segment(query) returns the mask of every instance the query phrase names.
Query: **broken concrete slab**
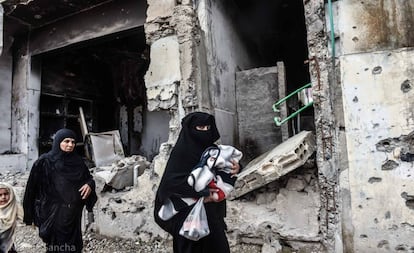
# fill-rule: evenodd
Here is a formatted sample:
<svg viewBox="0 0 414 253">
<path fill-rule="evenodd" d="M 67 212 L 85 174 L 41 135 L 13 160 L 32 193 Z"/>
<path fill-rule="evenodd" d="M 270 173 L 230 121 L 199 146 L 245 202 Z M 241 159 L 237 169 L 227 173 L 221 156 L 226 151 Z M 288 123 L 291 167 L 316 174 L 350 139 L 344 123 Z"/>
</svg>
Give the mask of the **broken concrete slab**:
<svg viewBox="0 0 414 253">
<path fill-rule="evenodd" d="M 303 131 L 291 138 L 253 160 L 245 167 L 239 175 L 233 191 L 230 195 L 229 199 L 235 199 L 258 188 L 276 180 L 303 165 L 314 152 L 316 149 L 315 137 L 313 133 L 309 131 Z"/>
<path fill-rule="evenodd" d="M 103 166 L 96 169 L 95 175 L 100 178 L 108 185 L 115 189 L 120 190 L 126 187 L 136 185 L 138 176 L 142 175 L 147 168 L 148 168 L 150 164 L 144 156 L 134 155 L 123 159 L 117 162 L 112 164 L 112 166 Z"/>
<path fill-rule="evenodd" d="M 111 166 L 112 163 L 120 160 L 125 157 L 119 131 L 118 130 L 109 131 L 98 133 L 87 133 L 86 135 L 90 140 L 92 147 L 92 157 L 96 167 L 107 166 Z"/>
<path fill-rule="evenodd" d="M 327 252 L 322 250 L 310 250 L 315 246 L 322 246 L 321 243 L 319 219 L 319 213 L 321 209 L 321 204 L 320 191 L 318 183 L 318 169 L 315 167 L 305 168 L 305 164 L 296 170 L 283 177 L 283 183 L 276 181 L 270 183 L 256 191 L 252 192 L 247 198 L 227 202 L 227 215 L 225 219 L 228 228 L 227 233 L 230 245 L 234 245 L 234 243 L 247 242 L 263 246 L 262 251 L 253 251 L 256 252 L 264 252 L 265 245 L 270 243 L 273 247 L 278 242 L 284 247 L 294 241 L 300 241 L 305 244 L 300 247 L 293 247 L 296 250 L 279 252 Z M 303 181 L 305 188 L 300 187 L 296 188 L 290 187 L 299 181 Z M 289 184 L 289 188 L 285 187 Z"/>
</svg>

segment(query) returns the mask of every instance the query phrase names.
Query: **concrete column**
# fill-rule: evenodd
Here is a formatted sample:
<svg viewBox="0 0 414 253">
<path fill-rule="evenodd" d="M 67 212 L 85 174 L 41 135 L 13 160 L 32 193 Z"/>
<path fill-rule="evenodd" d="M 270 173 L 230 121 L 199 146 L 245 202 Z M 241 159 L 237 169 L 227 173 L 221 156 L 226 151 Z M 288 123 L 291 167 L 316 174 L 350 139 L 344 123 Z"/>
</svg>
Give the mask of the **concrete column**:
<svg viewBox="0 0 414 253">
<path fill-rule="evenodd" d="M 176 32 L 180 48 L 180 67 L 182 76 L 180 84 L 180 91 L 182 105 L 185 111 L 188 112 L 201 109 L 201 97 L 208 97 L 208 94 L 201 94 L 202 89 L 200 65 L 206 64 L 201 62 L 201 61 L 206 59 L 201 59 L 199 52 L 200 48 L 199 47 L 201 39 L 200 34 L 200 25 L 199 27 L 197 16 L 192 4 L 186 5 L 182 4 L 175 7 L 173 17 L 171 22 Z M 207 110 L 212 108 L 203 108 Z"/>
<path fill-rule="evenodd" d="M 27 102 L 28 106 L 28 131 L 27 141 L 28 145 L 27 150 L 27 168 L 30 169 L 35 161 L 39 155 L 39 145 L 38 141 L 40 120 L 39 109 L 40 104 L 41 86 L 41 62 L 39 58 L 31 57 L 30 62 L 30 71 L 28 77 Z"/>
<path fill-rule="evenodd" d="M 0 98 L 0 105 L 2 109 L 0 111 L 0 118 L 2 119 L 0 122 L 0 153 L 6 152 L 11 150 L 11 114 L 11 101 L 12 71 L 12 57 L 9 51 L 3 51 L 3 53 L 0 57 Z"/>
<path fill-rule="evenodd" d="M 38 146 L 39 124 L 39 105 L 41 81 L 40 72 L 41 74 L 41 66 L 40 62 L 36 60 L 32 61 L 32 57 L 28 53 L 27 43 L 25 41 L 20 44 L 20 48 L 15 53 L 15 66 L 13 74 L 13 83 L 11 92 L 12 96 L 11 131 L 11 150 L 14 152 L 25 156 L 25 168 L 17 168 L 15 169 L 22 170 L 30 169 L 35 160 L 38 158 Z"/>
<path fill-rule="evenodd" d="M 12 93 L 12 112 L 11 121 L 12 135 L 11 148 L 13 152 L 23 154 L 27 156 L 29 143 L 27 138 L 28 134 L 29 104 L 28 83 L 30 68 L 30 57 L 28 54 L 27 39 L 19 44 L 20 45 L 14 56 L 15 61 L 14 66 Z"/>
<path fill-rule="evenodd" d="M 322 236 L 322 242 L 327 249 L 327 252 L 343 252 L 342 247 L 342 240 L 340 216 L 340 208 L 341 200 L 339 192 L 339 162 L 346 149 L 345 143 L 339 141 L 341 125 L 340 125 L 342 114 L 336 115 L 336 109 L 342 103 L 334 103 L 339 85 L 337 81 L 337 70 L 336 65 L 337 61 L 332 59 L 333 55 L 331 49 L 328 35 L 330 30 L 329 23 L 325 23 L 329 16 L 325 4 L 323 0 L 316 1 L 304 1 L 305 7 L 305 14 L 308 36 L 309 54 L 309 58 L 315 115 L 315 123 L 317 150 L 316 160 L 319 173 L 319 181 L 321 192 L 320 228 Z"/>
</svg>

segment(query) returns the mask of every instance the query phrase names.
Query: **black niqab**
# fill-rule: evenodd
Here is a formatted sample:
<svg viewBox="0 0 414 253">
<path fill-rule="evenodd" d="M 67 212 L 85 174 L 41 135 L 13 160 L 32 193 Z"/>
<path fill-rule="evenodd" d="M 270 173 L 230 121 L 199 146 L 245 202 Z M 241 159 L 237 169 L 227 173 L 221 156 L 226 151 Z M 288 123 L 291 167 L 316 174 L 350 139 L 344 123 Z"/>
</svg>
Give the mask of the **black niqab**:
<svg viewBox="0 0 414 253">
<path fill-rule="evenodd" d="M 198 162 L 200 159 L 201 155 L 206 148 L 213 145 L 220 137 L 219 133 L 217 129 L 214 117 L 209 114 L 201 112 L 193 112 L 184 117 L 181 122 L 182 128 L 177 141 L 172 151 L 162 178 L 160 184 L 157 194 L 157 200 L 162 203 L 174 193 L 182 197 L 199 197 L 200 194 L 195 192 L 187 183 L 187 178 L 193 168 Z M 207 125 L 211 127 L 206 131 L 196 130 L 196 126 L 205 126 Z"/>
<path fill-rule="evenodd" d="M 162 228 L 173 236 L 173 244 L 174 252 L 185 253 L 197 253 L 206 252 L 229 253 L 229 248 L 225 232 L 226 226 L 224 220 L 226 209 L 225 201 L 204 203 L 210 231 L 209 235 L 197 241 L 193 241 L 179 235 L 179 231 L 188 214 L 192 210 L 192 205 L 188 206 L 181 198 L 199 198 L 204 193 L 198 193 L 187 183 L 187 179 L 190 173 L 200 160 L 202 154 L 206 148 L 213 146 L 220 136 L 216 126 L 214 117 L 210 114 L 199 112 L 195 112 L 187 115 L 181 122 L 182 128 L 177 141 L 172 151 L 158 189 L 155 201 L 154 214 L 155 222 Z M 158 216 L 158 212 L 167 199 L 171 200 L 177 213 L 171 218 L 165 221 Z M 207 125 L 211 127 L 206 131 L 196 130 L 196 126 L 205 126 Z"/>
</svg>

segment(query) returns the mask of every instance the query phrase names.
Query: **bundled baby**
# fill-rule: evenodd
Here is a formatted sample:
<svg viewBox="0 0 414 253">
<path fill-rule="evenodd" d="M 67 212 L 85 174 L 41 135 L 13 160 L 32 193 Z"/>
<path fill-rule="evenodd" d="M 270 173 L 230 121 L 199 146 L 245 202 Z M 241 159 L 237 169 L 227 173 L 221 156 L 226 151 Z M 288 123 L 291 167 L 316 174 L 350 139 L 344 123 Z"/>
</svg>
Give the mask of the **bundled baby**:
<svg viewBox="0 0 414 253">
<path fill-rule="evenodd" d="M 217 190 L 213 194 L 214 201 L 220 201 L 226 198 L 234 188 L 234 185 L 237 178 L 231 174 L 231 169 L 233 164 L 232 161 L 238 163 L 242 157 L 242 152 L 232 146 L 226 145 L 219 145 L 215 146 L 211 146 L 204 151 L 198 164 L 194 167 L 187 180 L 188 184 L 193 187 L 196 192 L 200 192 L 207 197 L 210 193 L 209 189 L 213 189 Z"/>
</svg>

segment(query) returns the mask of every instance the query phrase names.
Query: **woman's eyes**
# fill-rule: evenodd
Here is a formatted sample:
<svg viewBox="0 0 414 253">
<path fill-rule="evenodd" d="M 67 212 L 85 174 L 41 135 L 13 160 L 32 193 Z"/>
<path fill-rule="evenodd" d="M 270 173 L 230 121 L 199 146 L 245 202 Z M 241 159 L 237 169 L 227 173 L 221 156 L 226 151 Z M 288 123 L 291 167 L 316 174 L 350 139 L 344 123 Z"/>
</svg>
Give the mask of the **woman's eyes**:
<svg viewBox="0 0 414 253">
<path fill-rule="evenodd" d="M 199 130 L 206 131 L 210 129 L 210 125 L 205 125 L 203 126 L 196 126 L 196 130 Z"/>
</svg>

